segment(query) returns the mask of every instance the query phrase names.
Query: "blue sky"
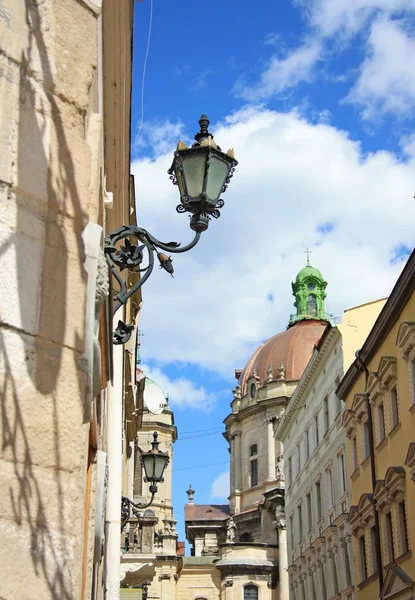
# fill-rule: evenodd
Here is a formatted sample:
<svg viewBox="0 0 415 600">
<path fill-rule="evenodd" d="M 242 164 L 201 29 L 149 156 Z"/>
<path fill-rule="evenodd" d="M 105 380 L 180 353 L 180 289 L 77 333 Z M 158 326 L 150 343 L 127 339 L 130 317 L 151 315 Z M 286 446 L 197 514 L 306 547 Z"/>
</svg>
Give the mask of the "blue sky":
<svg viewBox="0 0 415 600">
<path fill-rule="evenodd" d="M 182 539 L 185 491 L 192 482 L 198 503 L 226 502 L 227 445 L 221 434 L 235 383 L 233 369 L 243 367 L 251 352 L 264 340 L 286 327 L 292 307 L 290 283 L 305 263 L 304 248 L 311 247 L 310 262 L 322 270 L 329 284 L 326 310 L 338 317 L 348 307 L 387 295 L 414 245 L 415 101 L 415 0 L 269 0 L 256 3 L 182 0 L 173 7 L 163 0 L 135 2 L 132 138 L 132 154 L 140 224 L 161 239 L 191 240 L 186 217 L 175 212 L 178 197 L 166 174 L 178 138 L 188 142 L 196 132 L 199 114 L 207 112 L 216 139 L 223 148 L 233 147 L 240 163 L 227 193 L 221 218 L 212 224 L 192 253 L 175 258 L 175 279 L 158 270 L 144 286 L 141 328 L 143 333 L 141 354 L 146 370 L 169 394 L 180 436 L 174 450 L 174 505 Z M 144 116 L 141 109 L 143 71 L 151 9 L 152 23 L 144 90 Z"/>
</svg>

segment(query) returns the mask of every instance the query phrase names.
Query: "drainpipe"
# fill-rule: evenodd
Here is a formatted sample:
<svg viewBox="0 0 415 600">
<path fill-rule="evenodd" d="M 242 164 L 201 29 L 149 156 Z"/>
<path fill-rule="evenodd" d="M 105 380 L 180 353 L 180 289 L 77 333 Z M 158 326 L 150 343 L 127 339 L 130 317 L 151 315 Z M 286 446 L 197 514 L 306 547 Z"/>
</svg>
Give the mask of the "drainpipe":
<svg viewBox="0 0 415 600">
<path fill-rule="evenodd" d="M 370 461 L 371 467 L 372 489 L 372 494 L 374 497 L 375 488 L 377 480 L 376 474 L 375 455 L 372 413 L 370 398 L 367 388 L 369 373 L 368 369 L 363 360 L 360 351 L 357 351 L 355 355 L 356 357 L 356 365 L 361 372 L 365 374 L 365 403 L 368 416 L 369 438 Z M 381 549 L 379 515 L 375 500 L 374 499 L 375 519 L 375 530 L 376 534 L 375 539 L 376 560 L 378 573 L 379 587 L 379 599 L 381 596 L 383 585 L 383 573 Z"/>
<path fill-rule="evenodd" d="M 106 515 L 106 524 L 105 583 L 105 600 L 119 600 L 120 594 L 120 554 L 121 507 L 122 485 L 122 430 L 123 408 L 123 368 L 124 346 L 120 345 L 113 345 L 113 381 L 108 390 L 108 406 L 107 421 L 108 425 L 107 444 L 108 466 L 108 481 Z M 116 322 L 114 318 L 114 325 L 116 328 Z"/>
</svg>

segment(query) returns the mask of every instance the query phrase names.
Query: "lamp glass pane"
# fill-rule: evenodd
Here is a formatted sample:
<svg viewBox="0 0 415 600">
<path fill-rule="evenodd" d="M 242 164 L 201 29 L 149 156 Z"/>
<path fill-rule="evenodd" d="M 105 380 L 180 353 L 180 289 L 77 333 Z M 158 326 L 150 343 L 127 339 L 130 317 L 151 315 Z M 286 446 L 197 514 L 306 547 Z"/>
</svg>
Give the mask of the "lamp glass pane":
<svg viewBox="0 0 415 600">
<path fill-rule="evenodd" d="M 162 455 L 155 455 L 155 462 L 154 477 L 156 480 L 160 480 L 162 478 L 165 467 L 167 463 L 167 458 L 169 458 L 165 455 L 161 454 Z"/>
<path fill-rule="evenodd" d="M 181 196 L 185 195 L 186 191 L 185 189 L 181 171 L 179 167 L 179 164 L 176 160 L 174 169 L 179 189 L 180 195 Z"/>
<path fill-rule="evenodd" d="M 218 200 L 227 176 L 228 172 L 228 164 L 222 160 L 215 156 L 211 156 L 210 165 L 208 173 L 208 179 L 206 192 L 209 199 L 216 202 Z"/>
<path fill-rule="evenodd" d="M 150 454 L 146 454 L 142 456 L 142 462 L 144 469 L 146 478 L 150 481 L 154 478 L 154 472 L 155 468 L 154 461 L 154 455 Z"/>
<path fill-rule="evenodd" d="M 196 198 L 202 193 L 203 189 L 204 175 L 205 171 L 206 153 L 201 154 L 196 154 L 182 155 L 183 167 L 185 177 L 189 196 Z"/>
</svg>

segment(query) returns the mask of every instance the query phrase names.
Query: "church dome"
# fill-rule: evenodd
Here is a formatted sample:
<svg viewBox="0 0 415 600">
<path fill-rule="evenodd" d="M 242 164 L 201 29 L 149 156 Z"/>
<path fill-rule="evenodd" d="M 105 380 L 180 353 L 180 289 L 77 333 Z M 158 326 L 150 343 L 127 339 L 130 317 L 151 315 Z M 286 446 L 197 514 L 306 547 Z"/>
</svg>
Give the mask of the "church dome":
<svg viewBox="0 0 415 600">
<path fill-rule="evenodd" d="M 247 393 L 247 380 L 256 373 L 258 386 L 263 386 L 269 375 L 269 369 L 272 369 L 273 379 L 277 380 L 279 376 L 279 370 L 282 364 L 284 371 L 284 380 L 289 381 L 299 381 L 312 355 L 315 346 L 320 339 L 327 325 L 325 320 L 300 320 L 288 329 L 270 338 L 256 350 L 247 363 L 239 379 L 242 396 Z"/>
<path fill-rule="evenodd" d="M 324 301 L 326 297 L 326 289 L 327 283 L 318 269 L 310 265 L 309 258 L 309 253 L 307 249 L 307 265 L 301 269 L 292 285 L 292 292 L 295 298 L 296 313 L 290 316 L 288 329 L 272 337 L 259 347 L 249 360 L 238 379 L 242 396 L 247 393 L 247 383 L 250 377 L 255 376 L 257 382 L 252 382 L 253 389 L 273 380 L 298 381 L 301 377 L 312 355 L 315 346 L 320 339 L 327 325 L 329 316 L 325 311 Z"/>
<path fill-rule="evenodd" d="M 296 283 L 298 283 L 308 278 L 314 278 L 321 281 L 325 281 L 321 273 L 317 268 L 313 267 L 309 264 L 308 264 L 302 269 L 301 269 L 297 275 L 296 279 Z"/>
</svg>

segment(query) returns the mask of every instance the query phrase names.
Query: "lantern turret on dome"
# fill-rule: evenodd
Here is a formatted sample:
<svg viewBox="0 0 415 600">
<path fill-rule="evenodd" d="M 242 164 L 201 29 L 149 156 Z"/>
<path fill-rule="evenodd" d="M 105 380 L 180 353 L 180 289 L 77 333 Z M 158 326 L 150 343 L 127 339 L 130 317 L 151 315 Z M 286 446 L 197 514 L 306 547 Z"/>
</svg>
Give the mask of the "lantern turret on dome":
<svg viewBox="0 0 415 600">
<path fill-rule="evenodd" d="M 326 291 L 327 283 L 318 269 L 310 265 L 309 258 L 307 255 L 307 263 L 305 267 L 299 271 L 295 280 L 292 284 L 292 291 L 295 298 L 294 304 L 297 309 L 296 315 L 290 315 L 289 326 L 299 321 L 308 319 L 317 320 L 327 320 L 328 318 L 325 309 L 324 301 L 326 297 Z"/>
</svg>

